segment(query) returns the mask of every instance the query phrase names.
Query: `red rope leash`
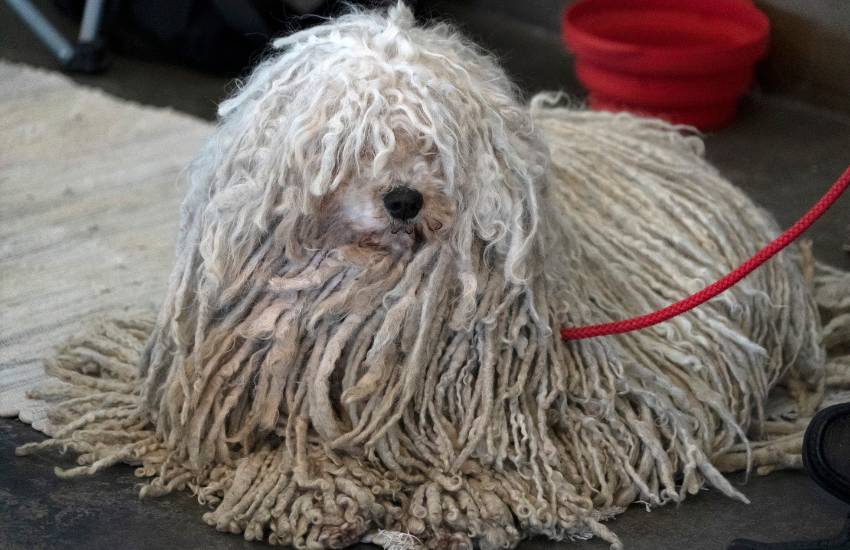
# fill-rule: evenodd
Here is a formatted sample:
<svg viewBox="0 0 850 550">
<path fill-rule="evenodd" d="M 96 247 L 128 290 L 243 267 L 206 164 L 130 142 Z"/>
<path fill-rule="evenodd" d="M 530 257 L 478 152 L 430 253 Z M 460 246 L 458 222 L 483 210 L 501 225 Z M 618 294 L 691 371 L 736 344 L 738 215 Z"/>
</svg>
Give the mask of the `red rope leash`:
<svg viewBox="0 0 850 550">
<path fill-rule="evenodd" d="M 849 166 L 822 198 L 791 227 L 733 271 L 693 295 L 664 308 L 651 313 L 615 322 L 560 329 L 562 340 L 578 340 L 593 337 L 624 333 L 639 330 L 666 321 L 698 306 L 728 289 L 745 277 L 795 240 L 805 231 L 829 208 L 834 204 L 850 184 L 850 168 Z"/>
</svg>

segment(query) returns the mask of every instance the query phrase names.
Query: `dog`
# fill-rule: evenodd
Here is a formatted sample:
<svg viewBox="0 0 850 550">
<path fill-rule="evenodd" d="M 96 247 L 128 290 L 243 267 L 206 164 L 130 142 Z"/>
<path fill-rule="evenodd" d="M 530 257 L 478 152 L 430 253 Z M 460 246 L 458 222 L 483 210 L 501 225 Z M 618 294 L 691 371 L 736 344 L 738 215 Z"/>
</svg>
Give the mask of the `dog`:
<svg viewBox="0 0 850 550">
<path fill-rule="evenodd" d="M 355 12 L 274 42 L 274 51 L 219 109 L 219 127 L 189 169 L 175 266 L 165 300 L 142 351 L 140 339 L 121 343 L 124 362 L 135 352 L 140 366 L 130 408 L 96 383 L 82 384 L 98 411 L 81 420 L 66 415 L 62 442 L 84 427 L 88 438 L 102 436 L 70 474 L 89 473 L 120 460 L 136 462 L 150 479 L 144 495 L 188 487 L 213 509 L 203 517 L 216 528 L 299 548 L 340 547 L 363 540 L 395 548 L 507 548 L 534 534 L 560 540 L 599 536 L 619 548 L 619 538 L 602 523 L 636 500 L 652 506 L 678 501 L 708 485 L 734 498 L 746 500 L 720 471 L 798 464 L 799 437 L 776 439 L 789 424 L 812 413 L 823 393 L 827 354 L 812 285 L 802 272 L 813 264 L 802 249 L 785 252 L 718 299 L 664 325 L 615 337 L 563 343 L 557 329 L 644 313 L 691 293 L 745 260 L 778 231 L 775 222 L 703 160 L 700 137 L 657 120 L 568 108 L 559 94 L 539 94 L 526 103 L 494 58 L 445 24 L 420 26 L 401 3 L 384 12 Z M 74 371 L 77 380 L 110 377 L 109 369 L 91 367 L 91 355 L 69 347 L 55 369 Z M 800 403 L 792 416 L 765 425 L 767 393 L 780 386 Z M 126 435 L 116 442 L 108 437 L 119 425 Z"/>
</svg>

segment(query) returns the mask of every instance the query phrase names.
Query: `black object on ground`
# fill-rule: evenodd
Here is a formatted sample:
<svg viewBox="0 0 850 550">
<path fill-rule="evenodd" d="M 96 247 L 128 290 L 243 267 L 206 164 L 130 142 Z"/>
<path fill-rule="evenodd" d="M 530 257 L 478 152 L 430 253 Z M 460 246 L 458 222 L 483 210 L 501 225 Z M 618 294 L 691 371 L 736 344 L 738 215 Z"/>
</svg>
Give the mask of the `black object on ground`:
<svg viewBox="0 0 850 550">
<path fill-rule="evenodd" d="M 850 402 L 831 406 L 819 412 L 814 417 L 807 428 L 804 440 L 802 454 L 805 467 L 810 478 L 822 488 L 845 503 L 850 504 Z M 840 533 L 828 539 L 773 543 L 763 543 L 745 539 L 736 539 L 729 545 L 728 550 L 841 550 L 850 549 L 850 515 Z"/>
</svg>

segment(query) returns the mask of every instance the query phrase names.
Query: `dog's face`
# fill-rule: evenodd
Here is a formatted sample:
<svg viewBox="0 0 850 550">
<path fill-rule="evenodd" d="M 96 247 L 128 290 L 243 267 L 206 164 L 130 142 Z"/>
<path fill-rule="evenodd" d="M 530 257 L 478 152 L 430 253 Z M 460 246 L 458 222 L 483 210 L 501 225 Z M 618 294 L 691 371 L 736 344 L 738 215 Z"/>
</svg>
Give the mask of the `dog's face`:
<svg viewBox="0 0 850 550">
<path fill-rule="evenodd" d="M 357 247 L 361 255 L 388 254 L 402 258 L 414 253 L 424 244 L 445 241 L 451 232 L 458 204 L 452 195 L 444 174 L 438 153 L 431 144 L 413 142 L 398 147 L 392 152 L 385 168 L 379 171 L 355 175 L 339 184 L 337 188 L 315 199 L 317 224 L 322 248 Z"/>
</svg>

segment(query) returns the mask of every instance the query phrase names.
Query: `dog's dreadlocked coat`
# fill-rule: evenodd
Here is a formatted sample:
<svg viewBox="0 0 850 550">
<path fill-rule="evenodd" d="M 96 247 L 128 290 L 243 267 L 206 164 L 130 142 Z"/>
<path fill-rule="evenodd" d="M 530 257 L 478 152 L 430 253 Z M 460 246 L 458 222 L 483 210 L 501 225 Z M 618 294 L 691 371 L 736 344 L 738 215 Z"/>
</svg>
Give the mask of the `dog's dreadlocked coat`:
<svg viewBox="0 0 850 550">
<path fill-rule="evenodd" d="M 384 13 L 355 13 L 283 39 L 238 92 L 221 105 L 218 130 L 190 168 L 176 258 L 168 292 L 155 323 L 139 318 L 116 320 L 65 348 L 47 368 L 66 383 L 38 394 L 58 400 L 52 419 L 62 427 L 52 440 L 20 449 L 59 448 L 77 451 L 81 466 L 61 475 L 92 473 L 122 460 L 141 465 L 137 473 L 151 478 L 141 493 L 152 495 L 189 487 L 210 510 L 203 518 L 216 528 L 299 548 L 342 547 L 363 539 L 390 547 L 506 548 L 535 533 L 558 539 L 599 536 L 619 547 L 618 538 L 601 522 L 638 500 L 653 506 L 681 500 L 706 485 L 743 500 L 721 470 L 799 466 L 800 429 L 821 401 L 827 371 L 847 363 L 823 346 L 846 350 L 848 276 L 814 264 L 803 249 L 784 253 L 718 299 L 659 327 L 621 336 L 563 343 L 556 329 L 643 313 L 686 295 L 748 258 L 778 231 L 774 222 L 703 161 L 701 141 L 659 121 L 565 109 L 549 94 L 521 105 L 514 88 L 494 61 L 446 26 L 416 27 L 409 11 L 400 5 Z M 381 198 L 400 185 L 420 193 L 422 209 L 411 219 L 389 217 Z M 773 419 L 763 411 L 769 391 L 778 385 L 798 403 L 790 415 Z M 815 297 L 836 321 L 823 330 Z"/>
</svg>

